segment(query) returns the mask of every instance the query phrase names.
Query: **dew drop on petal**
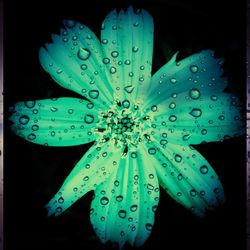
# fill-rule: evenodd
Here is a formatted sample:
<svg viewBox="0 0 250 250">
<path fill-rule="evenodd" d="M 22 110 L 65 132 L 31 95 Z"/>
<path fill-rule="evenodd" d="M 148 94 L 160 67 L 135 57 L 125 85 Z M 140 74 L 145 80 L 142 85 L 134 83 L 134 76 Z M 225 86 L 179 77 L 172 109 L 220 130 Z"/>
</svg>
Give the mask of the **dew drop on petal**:
<svg viewBox="0 0 250 250">
<path fill-rule="evenodd" d="M 207 134 L 207 130 L 206 129 L 202 129 L 201 132 L 202 135 L 206 135 Z"/>
<path fill-rule="evenodd" d="M 86 70 L 87 69 L 87 65 L 86 64 L 82 64 L 81 67 L 82 70 Z"/>
<path fill-rule="evenodd" d="M 190 71 L 193 73 L 197 73 L 198 71 L 198 67 L 196 65 L 192 65 L 191 67 L 190 65 Z"/>
<path fill-rule="evenodd" d="M 22 115 L 21 117 L 20 115 L 19 122 L 20 124 L 24 125 L 28 124 L 28 123 L 30 119 L 27 115 Z"/>
<path fill-rule="evenodd" d="M 177 105 L 173 102 L 169 104 L 169 108 L 172 109 L 174 109 L 176 106 Z"/>
<path fill-rule="evenodd" d="M 177 118 L 175 115 L 171 115 L 170 117 L 169 115 L 169 121 L 174 122 L 178 119 Z"/>
<path fill-rule="evenodd" d="M 136 46 L 134 46 L 132 49 L 133 52 L 136 52 L 140 49 Z"/>
<path fill-rule="evenodd" d="M 101 205 L 107 205 L 109 203 L 109 199 L 106 197 L 102 197 L 100 200 Z"/>
<path fill-rule="evenodd" d="M 97 90 L 90 90 L 89 93 L 89 97 L 93 99 L 94 99 L 98 98 L 99 94 L 99 91 Z"/>
<path fill-rule="evenodd" d="M 200 170 L 201 174 L 207 174 L 208 172 L 208 167 L 205 165 L 204 165 L 200 167 Z"/>
<path fill-rule="evenodd" d="M 104 64 L 108 64 L 110 61 L 110 59 L 108 58 L 103 58 L 103 62 Z"/>
<path fill-rule="evenodd" d="M 189 95 L 192 99 L 196 100 L 199 99 L 200 95 L 200 91 L 197 89 L 191 89 L 189 93 Z"/>
<path fill-rule="evenodd" d="M 149 154 L 152 155 L 156 154 L 156 149 L 154 148 L 149 148 L 148 151 Z"/>
<path fill-rule="evenodd" d="M 134 88 L 132 85 L 127 85 L 129 86 L 124 87 L 124 89 L 128 94 L 129 92 L 129 94 L 133 92 Z"/>
<path fill-rule="evenodd" d="M 145 227 L 147 231 L 152 231 L 153 226 L 151 225 L 153 224 L 147 223 L 146 222 Z"/>
<path fill-rule="evenodd" d="M 112 74 L 116 73 L 116 68 L 115 67 L 111 67 L 110 70 L 111 75 Z"/>
<path fill-rule="evenodd" d="M 122 106 L 125 108 L 129 108 L 130 106 L 130 102 L 128 100 L 124 100 L 122 103 Z"/>
<path fill-rule="evenodd" d="M 58 199 L 58 203 L 62 204 L 64 201 L 64 199 L 65 198 L 61 197 Z"/>
<path fill-rule="evenodd" d="M 111 55 L 113 58 L 117 58 L 119 56 L 119 52 L 117 51 L 113 51 L 112 50 Z"/>
<path fill-rule="evenodd" d="M 87 48 L 79 48 L 77 55 L 79 59 L 84 60 L 86 60 L 90 57 L 91 53 Z"/>
<path fill-rule="evenodd" d="M 210 100 L 217 101 L 218 97 L 216 95 L 213 95 L 209 98 L 212 99 Z"/>
<path fill-rule="evenodd" d="M 121 210 L 118 212 L 118 216 L 123 219 L 126 217 L 127 212 L 125 210 Z"/>
<path fill-rule="evenodd" d="M 182 157 L 178 154 L 176 154 L 175 157 L 175 161 L 179 163 L 182 161 Z"/>
<path fill-rule="evenodd" d="M 34 101 L 25 101 L 24 103 L 26 107 L 31 108 L 33 108 L 35 106 L 36 102 Z"/>
<path fill-rule="evenodd" d="M 37 125 L 32 125 L 32 127 L 31 127 L 33 131 L 37 131 L 39 128 L 39 126 Z"/>
<path fill-rule="evenodd" d="M 116 201 L 119 202 L 121 202 L 123 200 L 123 196 L 121 195 L 120 195 L 116 197 Z"/>
<path fill-rule="evenodd" d="M 193 108 L 189 114 L 196 118 L 200 117 L 202 114 L 202 113 L 201 109 L 195 108 Z"/>
<path fill-rule="evenodd" d="M 157 111 L 157 107 L 158 106 L 154 105 L 152 106 L 151 107 L 151 111 L 156 112 Z"/>
<path fill-rule="evenodd" d="M 174 84 L 177 82 L 177 79 L 175 78 L 171 78 L 170 81 L 173 85 Z"/>
<path fill-rule="evenodd" d="M 88 124 L 90 124 L 94 122 L 94 116 L 89 114 L 87 114 L 86 116 L 85 114 L 84 121 Z"/>
<path fill-rule="evenodd" d="M 137 210 L 138 206 L 139 205 L 134 204 L 136 205 L 131 205 L 130 210 L 131 212 L 135 212 Z"/>
<path fill-rule="evenodd" d="M 35 140 L 36 139 L 36 135 L 33 133 L 31 133 L 26 137 L 30 140 Z"/>
</svg>

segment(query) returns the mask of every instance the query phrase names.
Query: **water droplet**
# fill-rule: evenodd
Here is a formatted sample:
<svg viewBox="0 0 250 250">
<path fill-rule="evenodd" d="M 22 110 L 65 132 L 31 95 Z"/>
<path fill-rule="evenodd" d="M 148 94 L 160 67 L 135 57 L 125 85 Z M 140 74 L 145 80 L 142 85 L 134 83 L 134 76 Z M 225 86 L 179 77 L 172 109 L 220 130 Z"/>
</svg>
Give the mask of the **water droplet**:
<svg viewBox="0 0 250 250">
<path fill-rule="evenodd" d="M 190 71 L 193 73 L 197 73 L 198 71 L 198 67 L 196 65 L 192 65 L 191 67 L 190 65 Z"/>
<path fill-rule="evenodd" d="M 117 30 L 117 26 L 115 25 L 113 25 L 112 28 L 113 30 Z"/>
<path fill-rule="evenodd" d="M 137 210 L 138 206 L 139 205 L 131 205 L 130 210 L 131 212 L 135 212 Z"/>
<path fill-rule="evenodd" d="M 153 226 L 151 225 L 153 224 L 147 223 L 146 222 L 145 227 L 147 231 L 152 231 Z"/>
<path fill-rule="evenodd" d="M 59 68 L 56 72 L 57 74 L 61 74 L 63 71 L 60 69 Z"/>
<path fill-rule="evenodd" d="M 132 85 L 127 85 L 129 86 L 124 87 L 124 89 L 128 94 L 129 92 L 129 94 L 133 92 L 134 88 Z"/>
<path fill-rule="evenodd" d="M 156 149 L 154 148 L 149 148 L 148 151 L 149 154 L 152 155 L 156 154 Z"/>
<path fill-rule="evenodd" d="M 129 72 L 129 76 L 132 77 L 133 77 L 134 73 L 133 75 L 133 72 Z"/>
<path fill-rule="evenodd" d="M 31 133 L 27 136 L 28 140 L 35 140 L 36 139 L 36 135 L 33 133 Z"/>
<path fill-rule="evenodd" d="M 162 137 L 165 138 L 167 138 L 167 133 L 162 133 Z"/>
<path fill-rule="evenodd" d="M 156 112 L 157 111 L 157 107 L 158 106 L 154 105 L 152 106 L 151 107 L 151 111 Z"/>
<path fill-rule="evenodd" d="M 87 69 L 87 65 L 86 64 L 82 64 L 81 67 L 82 70 L 86 70 Z"/>
<path fill-rule="evenodd" d="M 116 68 L 115 67 L 111 67 L 110 70 L 111 75 L 112 74 L 116 73 Z"/>
<path fill-rule="evenodd" d="M 201 132 L 202 135 L 206 135 L 207 134 L 207 130 L 206 129 L 202 129 Z"/>
<path fill-rule="evenodd" d="M 55 136 L 56 132 L 55 134 L 55 131 L 52 131 L 51 134 L 51 136 Z"/>
<path fill-rule="evenodd" d="M 177 118 L 175 115 L 171 115 L 170 117 L 169 115 L 169 121 L 174 122 L 178 119 Z"/>
<path fill-rule="evenodd" d="M 173 102 L 169 104 L 169 108 L 174 109 L 176 106 L 177 105 Z"/>
<path fill-rule="evenodd" d="M 73 41 L 76 41 L 78 38 L 75 34 L 72 38 Z"/>
<path fill-rule="evenodd" d="M 104 64 L 108 64 L 110 61 L 110 59 L 108 58 L 103 58 L 103 62 Z"/>
<path fill-rule="evenodd" d="M 213 101 L 217 101 L 218 97 L 215 95 L 213 95 L 209 98 Z"/>
<path fill-rule="evenodd" d="M 125 62 L 123 62 L 127 65 L 130 65 L 131 61 L 130 63 L 130 60 L 125 60 Z"/>
<path fill-rule="evenodd" d="M 192 197 L 196 196 L 197 193 L 196 192 L 193 188 L 191 191 L 190 189 L 190 194 Z"/>
<path fill-rule="evenodd" d="M 115 179 L 114 184 L 117 188 L 118 187 L 120 183 L 118 182 L 120 181 L 116 180 Z"/>
<path fill-rule="evenodd" d="M 124 231 L 121 231 L 120 234 L 121 237 L 124 237 L 125 235 Z"/>
<path fill-rule="evenodd" d="M 219 118 L 219 120 L 223 121 L 225 118 L 225 116 L 221 115 L 217 118 Z"/>
<path fill-rule="evenodd" d="M 155 205 L 152 207 L 152 211 L 155 212 L 156 212 L 157 208 L 157 205 Z"/>
<path fill-rule="evenodd" d="M 56 107 L 52 107 L 49 109 L 53 112 L 56 112 L 58 109 Z"/>
<path fill-rule="evenodd" d="M 190 135 L 188 134 L 187 134 L 182 137 L 183 141 L 186 141 L 190 139 Z"/>
<path fill-rule="evenodd" d="M 191 89 L 189 93 L 189 95 L 192 99 L 196 100 L 199 99 L 200 95 L 200 91 L 197 89 Z"/>
<path fill-rule="evenodd" d="M 154 190 L 154 186 L 152 184 L 148 183 L 147 185 L 147 189 L 152 190 Z"/>
<path fill-rule="evenodd" d="M 175 78 L 171 78 L 170 81 L 173 85 L 174 84 L 177 82 L 177 79 Z"/>
<path fill-rule="evenodd" d="M 88 181 L 89 180 L 89 176 L 85 176 L 83 179 L 84 181 Z"/>
<path fill-rule="evenodd" d="M 182 157 L 178 154 L 176 154 L 175 157 L 175 161 L 179 163 L 182 161 Z"/>
<path fill-rule="evenodd" d="M 137 153 L 136 152 L 132 152 L 131 154 L 131 158 L 137 158 Z"/>
<path fill-rule="evenodd" d="M 139 48 L 136 46 L 135 45 L 132 49 L 133 52 L 138 52 Z"/>
<path fill-rule="evenodd" d="M 63 37 L 62 41 L 64 42 L 68 42 L 68 38 L 67 37 Z"/>
<path fill-rule="evenodd" d="M 106 45 L 108 42 L 108 40 L 106 39 L 102 39 L 102 44 Z"/>
<path fill-rule="evenodd" d="M 123 196 L 121 195 L 120 195 L 116 197 L 116 201 L 119 202 L 121 202 L 123 200 Z"/>
<path fill-rule="evenodd" d="M 87 48 L 79 48 L 77 55 L 79 59 L 84 60 L 86 60 L 90 57 L 91 53 Z"/>
<path fill-rule="evenodd" d="M 94 99 L 98 98 L 99 94 L 99 91 L 97 90 L 90 90 L 89 93 L 88 92 L 90 98 Z"/>
<path fill-rule="evenodd" d="M 202 113 L 201 109 L 195 108 L 193 108 L 189 114 L 196 118 L 200 117 L 202 114 Z"/>
<path fill-rule="evenodd" d="M 29 124 L 28 123 L 30 119 L 27 115 L 22 115 L 19 119 L 19 123 L 23 125 Z"/>
<path fill-rule="evenodd" d="M 64 201 L 64 199 L 65 198 L 61 197 L 58 199 L 58 203 L 62 204 Z"/>
<path fill-rule="evenodd" d="M 29 108 L 33 108 L 35 106 L 36 102 L 34 101 L 27 101 L 23 103 L 26 105 L 25 106 Z"/>
<path fill-rule="evenodd" d="M 133 25 L 134 27 L 138 27 L 139 26 L 139 22 L 135 22 Z"/>
<path fill-rule="evenodd" d="M 72 109 L 68 109 L 68 113 L 71 114 L 73 114 L 74 110 Z"/>
<path fill-rule="evenodd" d="M 128 100 L 124 100 L 122 103 L 122 106 L 125 108 L 129 108 L 130 106 L 130 102 Z"/>
<path fill-rule="evenodd" d="M 109 203 L 109 199 L 106 197 L 102 197 L 100 200 L 101 205 L 107 205 Z"/>
<path fill-rule="evenodd" d="M 146 68 L 142 65 L 141 67 L 140 65 L 140 69 L 143 70 Z"/>
<path fill-rule="evenodd" d="M 139 79 L 140 82 L 143 82 L 144 80 L 143 76 L 142 78 L 141 76 Z"/>
<path fill-rule="evenodd" d="M 169 142 L 168 141 L 164 139 L 162 139 L 161 141 L 160 139 L 160 144 L 164 146 L 165 145 Z"/>
<path fill-rule="evenodd" d="M 62 208 L 61 207 L 57 207 L 56 210 L 57 213 L 61 213 L 62 212 Z"/>
<path fill-rule="evenodd" d="M 39 128 L 39 126 L 37 125 L 32 125 L 32 129 L 33 131 L 37 131 Z"/>
<path fill-rule="evenodd" d="M 182 174 L 178 174 L 177 178 L 179 182 L 180 181 L 183 179 L 183 178 Z"/>
<path fill-rule="evenodd" d="M 88 124 L 90 124 L 94 122 L 94 116 L 89 114 L 87 114 L 86 116 L 85 114 L 84 121 Z"/>
<path fill-rule="evenodd" d="M 118 216 L 123 219 L 126 217 L 127 212 L 125 210 L 121 210 L 118 212 Z"/>
<path fill-rule="evenodd" d="M 111 55 L 113 58 L 117 58 L 119 56 L 119 52 L 117 51 L 113 51 L 112 50 Z"/>
<path fill-rule="evenodd" d="M 87 106 L 88 109 L 92 109 L 94 106 L 94 104 L 92 103 L 88 103 Z"/>
<path fill-rule="evenodd" d="M 201 174 L 207 174 L 208 172 L 208 167 L 205 165 L 204 165 L 200 167 L 200 170 Z"/>
</svg>

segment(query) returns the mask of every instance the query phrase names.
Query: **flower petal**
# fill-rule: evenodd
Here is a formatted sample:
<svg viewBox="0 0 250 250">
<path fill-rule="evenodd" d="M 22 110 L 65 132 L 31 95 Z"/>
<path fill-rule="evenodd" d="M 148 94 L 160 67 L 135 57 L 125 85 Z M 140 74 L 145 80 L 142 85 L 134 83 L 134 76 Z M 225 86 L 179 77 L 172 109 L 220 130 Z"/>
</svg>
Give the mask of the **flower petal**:
<svg viewBox="0 0 250 250">
<path fill-rule="evenodd" d="M 105 56 L 109 60 L 108 69 L 110 73 L 109 78 L 116 93 L 116 98 L 123 100 L 125 99 L 136 100 L 139 93 L 139 88 L 149 85 L 149 82 L 151 77 L 151 73 L 153 50 L 153 20 L 146 10 L 137 11 L 136 14 L 131 6 L 126 12 L 120 10 L 119 16 L 115 10 L 110 12 L 103 22 L 101 34 L 102 44 Z"/>
<path fill-rule="evenodd" d="M 150 87 L 145 104 L 145 106 L 157 105 L 158 104 L 175 94 L 177 94 L 194 89 L 198 89 L 198 91 L 206 93 L 216 94 L 224 90 L 227 84 L 227 80 L 221 77 L 223 71 L 221 68 L 223 61 L 222 59 L 216 59 L 214 56 L 214 52 L 210 50 L 205 50 L 190 56 L 176 63 L 176 58 L 177 54 L 174 55 L 172 59 L 153 75 L 152 80 Z"/>
<path fill-rule="evenodd" d="M 39 55 L 40 62 L 43 67 L 57 83 L 66 88 L 78 93 L 83 96 L 90 99 L 90 100 L 105 106 L 112 100 L 113 91 L 106 77 L 105 66 L 103 59 L 103 52 L 99 41 L 93 32 L 85 26 L 76 22 L 67 20 L 64 22 L 66 29 L 61 30 L 61 35 L 52 35 L 53 44 L 46 44 L 45 48 L 40 48 Z"/>
<path fill-rule="evenodd" d="M 155 129 L 154 130 L 155 133 L 153 137 L 156 137 L 165 144 L 169 143 L 189 145 L 190 144 L 199 144 L 203 142 L 221 141 L 228 138 L 240 135 L 244 133 L 243 124 L 241 120 L 239 101 L 235 96 L 226 93 L 214 94 L 208 94 L 202 91 L 197 92 L 197 89 L 192 89 L 167 99 L 157 106 L 157 111 L 153 113 L 154 117 L 152 122 Z M 192 98 L 192 93 L 196 96 Z"/>
<path fill-rule="evenodd" d="M 54 99 L 50 99 L 34 101 L 19 102 L 14 105 L 14 112 L 10 118 L 10 120 L 15 123 L 10 127 L 17 135 L 31 142 L 44 145 L 53 146 L 70 146 L 88 143 L 95 140 L 95 137 L 92 130 L 94 124 L 98 123 L 98 110 L 96 106 L 94 109 L 94 104 L 83 99 L 73 98 L 56 98 Z"/>
<path fill-rule="evenodd" d="M 190 147 L 169 144 L 165 150 L 160 149 L 160 145 L 156 143 L 151 143 L 147 145 L 149 152 L 155 152 L 152 158 L 153 166 L 155 167 L 161 186 L 167 191 L 169 195 L 196 215 L 202 217 L 205 215 L 206 209 L 210 209 L 224 202 L 224 192 L 220 180 L 211 166 L 197 151 Z"/>
<path fill-rule="evenodd" d="M 118 151 L 114 152 L 109 149 L 109 145 L 110 144 L 106 143 L 101 146 L 100 144 L 96 144 L 90 148 L 86 154 L 80 160 L 65 180 L 63 184 L 59 190 L 46 206 L 48 210 L 48 216 L 55 214 L 55 216 L 59 215 L 85 194 L 91 190 L 95 190 L 98 185 L 107 179 L 112 172 L 115 171 L 117 163 L 120 158 L 121 152 Z"/>
<path fill-rule="evenodd" d="M 154 223 L 154 214 L 156 210 L 159 198 L 159 185 L 154 168 L 150 167 L 151 166 L 146 167 L 147 155 L 142 150 L 130 153 L 126 159 L 121 159 L 119 166 L 107 180 L 96 189 L 95 196 L 91 206 L 91 221 L 97 234 L 103 243 L 104 242 L 111 241 L 119 244 L 120 248 L 124 245 L 126 241 L 133 245 L 139 246 L 143 244 L 150 234 Z"/>
</svg>

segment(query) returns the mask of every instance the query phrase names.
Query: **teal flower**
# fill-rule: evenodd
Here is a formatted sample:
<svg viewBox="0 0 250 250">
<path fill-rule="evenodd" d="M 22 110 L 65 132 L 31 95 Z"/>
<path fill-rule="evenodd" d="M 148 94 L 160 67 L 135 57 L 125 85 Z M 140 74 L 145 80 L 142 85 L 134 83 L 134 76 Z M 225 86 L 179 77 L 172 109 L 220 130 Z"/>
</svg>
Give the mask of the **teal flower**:
<svg viewBox="0 0 250 250">
<path fill-rule="evenodd" d="M 227 85 L 227 80 L 222 77 L 223 72 L 221 68 L 222 60 L 215 58 L 213 51 L 207 50 L 199 52 L 180 61 L 176 61 L 177 53 L 151 77 L 153 49 L 153 21 L 151 16 L 144 10 L 134 12 L 131 7 L 125 12 L 121 10 L 118 14 L 114 9 L 104 20 L 101 30 L 101 44 L 92 31 L 78 22 L 66 20 L 60 35 L 52 35 L 53 42 L 40 49 L 39 56 L 42 66 L 58 84 L 79 94 L 83 98 L 73 98 L 67 97 L 33 101 L 19 102 L 14 105 L 10 119 L 13 123 L 11 128 L 16 134 L 33 143 L 50 146 L 71 146 L 94 142 L 92 146 L 76 165 L 59 190 L 47 205 L 49 215 L 59 215 L 90 190 L 95 192 L 90 211 L 90 218 L 96 232 L 102 242 L 116 242 L 122 247 L 126 242 L 138 246 L 142 245 L 149 236 L 153 227 L 155 214 L 159 200 L 159 190 L 160 186 L 174 199 L 198 216 L 203 217 L 208 209 L 212 209 L 224 201 L 224 192 L 220 180 L 207 160 L 190 145 L 224 140 L 242 133 L 238 99 L 233 95 L 223 92 Z"/>
</svg>

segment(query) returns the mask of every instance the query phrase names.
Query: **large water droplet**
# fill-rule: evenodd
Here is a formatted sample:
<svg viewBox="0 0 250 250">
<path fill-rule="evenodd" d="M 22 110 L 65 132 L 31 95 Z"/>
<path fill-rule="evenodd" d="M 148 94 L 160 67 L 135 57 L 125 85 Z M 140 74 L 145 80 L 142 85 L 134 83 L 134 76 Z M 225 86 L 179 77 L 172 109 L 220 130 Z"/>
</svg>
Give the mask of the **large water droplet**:
<svg viewBox="0 0 250 250">
<path fill-rule="evenodd" d="M 150 155 L 154 155 L 156 153 L 156 149 L 154 148 L 150 148 L 149 147 L 148 152 Z"/>
<path fill-rule="evenodd" d="M 152 231 L 153 226 L 151 225 L 153 224 L 147 223 L 146 222 L 145 227 L 147 231 Z"/>
<path fill-rule="evenodd" d="M 123 200 L 123 196 L 121 195 L 120 195 L 116 197 L 116 201 L 119 202 L 121 202 Z"/>
<path fill-rule="evenodd" d="M 200 167 L 200 170 L 201 174 L 207 174 L 208 172 L 208 167 L 205 165 L 204 165 Z"/>
<path fill-rule="evenodd" d="M 196 65 L 192 65 L 191 67 L 190 65 L 190 71 L 193 73 L 197 73 L 198 71 L 198 67 Z"/>
<path fill-rule="evenodd" d="M 175 161 L 179 163 L 182 161 L 182 157 L 178 154 L 176 154 L 175 157 Z"/>
<path fill-rule="evenodd" d="M 191 89 L 189 93 L 189 95 L 192 99 L 196 100 L 199 99 L 200 95 L 200 91 L 197 89 Z"/>
<path fill-rule="evenodd" d="M 91 53 L 87 48 L 79 48 L 77 55 L 79 58 L 79 59 L 84 60 L 86 60 L 90 57 Z"/>
<path fill-rule="evenodd" d="M 93 99 L 94 99 L 98 98 L 99 94 L 99 91 L 97 90 L 90 90 L 89 93 L 89 97 Z"/>
<path fill-rule="evenodd" d="M 34 101 L 27 101 L 23 103 L 26 105 L 25 106 L 29 108 L 33 108 L 35 106 L 36 102 Z"/>
<path fill-rule="evenodd" d="M 115 67 L 111 67 L 110 70 L 111 75 L 112 74 L 116 73 L 116 68 Z"/>
<path fill-rule="evenodd" d="M 130 106 L 130 102 L 128 100 L 124 100 L 122 103 L 122 106 L 125 108 L 129 108 Z"/>
<path fill-rule="evenodd" d="M 158 106 L 154 105 L 152 106 L 151 107 L 151 111 L 156 112 L 157 111 L 157 107 Z"/>
<path fill-rule="evenodd" d="M 137 210 L 138 206 L 139 205 L 134 204 L 136 205 L 131 205 L 130 210 L 131 212 L 135 212 Z"/>
<path fill-rule="evenodd" d="M 31 133 L 27 136 L 28 140 L 35 140 L 36 139 L 36 135 L 33 133 Z"/>
<path fill-rule="evenodd" d="M 119 56 L 119 52 L 117 51 L 113 51 L 112 50 L 111 55 L 113 58 L 117 58 Z"/>
<path fill-rule="evenodd" d="M 121 210 L 118 212 L 118 216 L 123 219 L 126 217 L 127 212 L 125 210 Z"/>
<path fill-rule="evenodd" d="M 62 204 L 64 201 L 64 199 L 65 198 L 61 197 L 58 199 L 58 203 Z"/>
<path fill-rule="evenodd" d="M 134 88 L 132 85 L 127 85 L 129 86 L 124 87 L 124 89 L 128 94 L 129 92 L 129 94 L 133 92 Z"/>
<path fill-rule="evenodd" d="M 195 108 L 193 108 L 189 114 L 196 118 L 200 117 L 202 114 L 202 113 L 201 109 Z"/>
<path fill-rule="evenodd" d="M 178 119 L 177 118 L 175 115 L 171 115 L 170 117 L 169 115 L 169 121 L 174 122 Z"/>
<path fill-rule="evenodd" d="M 101 205 L 107 205 L 109 203 L 109 199 L 106 197 L 102 197 L 100 200 Z"/>
<path fill-rule="evenodd" d="M 177 82 L 177 79 L 175 78 L 171 78 L 170 81 L 173 85 L 174 84 Z"/>
<path fill-rule="evenodd" d="M 29 124 L 28 123 L 30 119 L 27 115 L 22 115 L 19 119 L 19 123 L 23 125 Z"/>
<path fill-rule="evenodd" d="M 176 106 L 177 105 L 173 102 L 169 104 L 169 108 L 172 109 L 174 109 Z"/>
<path fill-rule="evenodd" d="M 89 114 L 87 114 L 86 116 L 85 114 L 84 121 L 88 124 L 90 124 L 94 122 L 94 116 Z"/>
</svg>

